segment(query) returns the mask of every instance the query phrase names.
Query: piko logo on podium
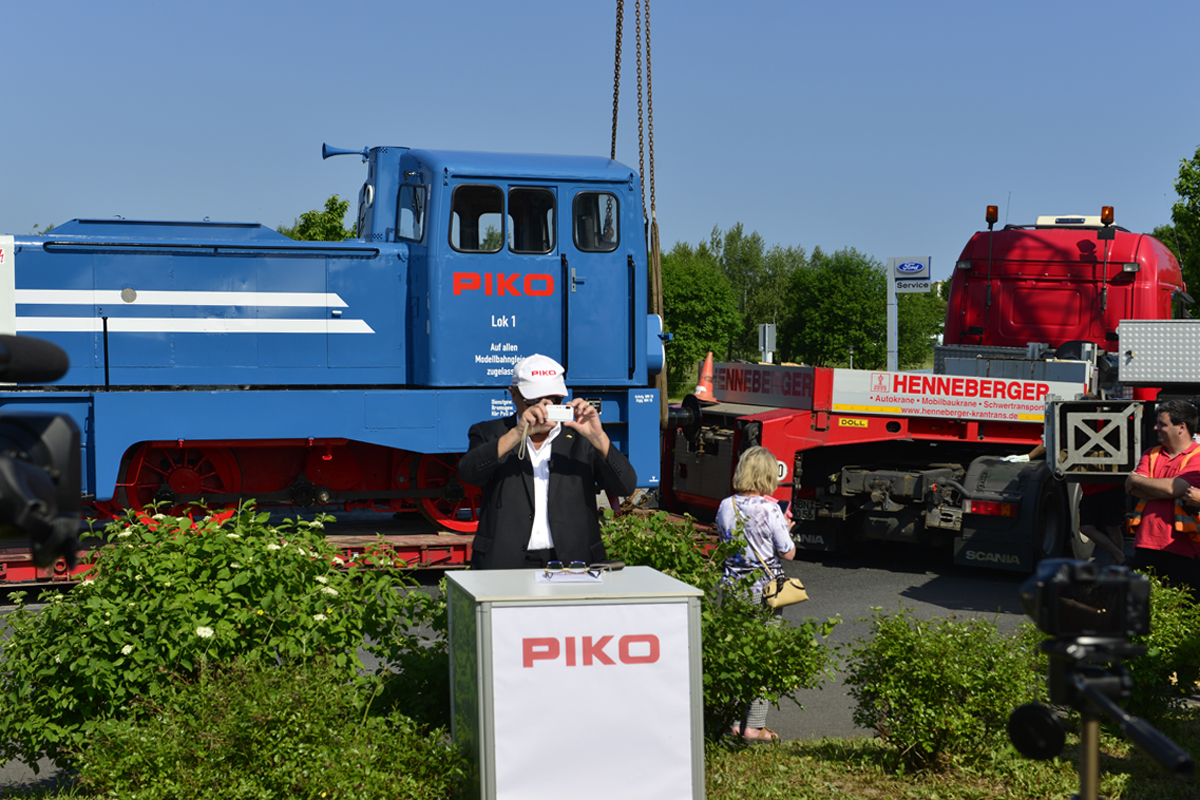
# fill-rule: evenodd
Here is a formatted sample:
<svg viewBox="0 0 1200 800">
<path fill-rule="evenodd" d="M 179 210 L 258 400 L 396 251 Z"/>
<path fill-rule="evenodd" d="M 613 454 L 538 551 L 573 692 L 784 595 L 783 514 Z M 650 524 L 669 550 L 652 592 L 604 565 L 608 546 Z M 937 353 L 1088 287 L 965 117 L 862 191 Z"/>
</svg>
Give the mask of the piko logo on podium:
<svg viewBox="0 0 1200 800">
<path fill-rule="evenodd" d="M 652 634 L 622 635 L 617 641 L 615 651 L 607 650 L 614 640 L 614 635 L 573 637 L 563 637 L 561 641 L 556 637 L 527 637 L 522 639 L 522 659 L 524 668 L 533 668 L 537 662 L 558 662 L 567 667 L 604 665 L 615 666 L 619 663 L 627 665 L 651 664 L 660 661 L 660 638 Z"/>
</svg>

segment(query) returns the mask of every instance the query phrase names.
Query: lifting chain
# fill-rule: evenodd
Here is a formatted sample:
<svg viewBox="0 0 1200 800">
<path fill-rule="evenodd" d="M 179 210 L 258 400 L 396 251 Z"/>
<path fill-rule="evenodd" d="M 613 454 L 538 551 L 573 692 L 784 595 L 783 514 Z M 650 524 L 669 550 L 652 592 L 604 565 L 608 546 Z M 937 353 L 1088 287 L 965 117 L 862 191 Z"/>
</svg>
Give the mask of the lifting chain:
<svg viewBox="0 0 1200 800">
<path fill-rule="evenodd" d="M 621 55 L 623 32 L 623 10 L 624 0 L 618 0 L 617 5 L 614 79 L 612 133 L 610 159 L 616 161 L 616 152 L 620 83 Z"/>
<path fill-rule="evenodd" d="M 656 203 L 655 168 L 654 157 L 650 14 L 650 0 L 635 0 L 635 17 L 637 72 L 639 164 L 644 221 L 655 219 Z M 617 0 L 613 103 L 613 115 L 610 157 L 615 161 L 618 124 L 623 28 L 624 0 Z M 646 215 L 645 196 L 647 180 L 646 157 L 647 148 L 649 153 L 650 214 Z M 645 6 L 645 76 L 643 81 L 642 13 Z"/>
<path fill-rule="evenodd" d="M 645 8 L 646 40 L 646 80 L 647 122 L 649 161 L 649 182 L 651 202 L 651 220 L 655 217 L 656 196 L 655 191 L 655 171 L 653 125 L 653 115 L 651 65 L 650 5 L 650 0 L 644 0 Z"/>
<path fill-rule="evenodd" d="M 644 117 L 643 113 L 642 30 L 641 14 L 642 10 L 642 0 L 637 0 L 635 5 L 637 69 L 637 98 L 638 120 L 639 162 L 639 173 L 643 215 L 643 219 L 646 220 L 645 204 L 644 133 L 643 129 Z"/>
<path fill-rule="evenodd" d="M 660 243 L 656 212 L 656 193 L 654 160 L 650 14 L 650 0 L 635 0 L 637 60 L 639 172 L 643 220 L 648 247 L 650 287 L 649 311 L 662 317 L 663 311 Z M 624 0 L 617 0 L 616 32 L 611 159 L 616 160 L 616 149 L 624 4 Z M 667 394 L 666 371 L 662 370 L 655 376 L 655 385 L 660 395 L 660 423 L 665 430 L 667 423 Z M 645 159 L 647 144 L 649 151 L 649 170 L 650 208 L 648 216 L 645 199 L 647 178 Z M 645 79 L 643 84 L 642 61 L 642 10 L 645 5 Z M 645 93 L 645 113 L 643 113 L 643 88 Z"/>
</svg>

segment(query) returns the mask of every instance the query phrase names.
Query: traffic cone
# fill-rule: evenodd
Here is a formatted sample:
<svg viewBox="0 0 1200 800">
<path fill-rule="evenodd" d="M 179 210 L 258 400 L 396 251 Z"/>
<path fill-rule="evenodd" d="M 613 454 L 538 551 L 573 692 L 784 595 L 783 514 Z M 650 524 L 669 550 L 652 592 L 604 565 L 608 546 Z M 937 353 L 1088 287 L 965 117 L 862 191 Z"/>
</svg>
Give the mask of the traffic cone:
<svg viewBox="0 0 1200 800">
<path fill-rule="evenodd" d="M 713 353 L 709 351 L 703 364 L 700 370 L 699 380 L 695 388 L 693 393 L 697 398 L 703 402 L 716 402 L 713 396 Z"/>
</svg>

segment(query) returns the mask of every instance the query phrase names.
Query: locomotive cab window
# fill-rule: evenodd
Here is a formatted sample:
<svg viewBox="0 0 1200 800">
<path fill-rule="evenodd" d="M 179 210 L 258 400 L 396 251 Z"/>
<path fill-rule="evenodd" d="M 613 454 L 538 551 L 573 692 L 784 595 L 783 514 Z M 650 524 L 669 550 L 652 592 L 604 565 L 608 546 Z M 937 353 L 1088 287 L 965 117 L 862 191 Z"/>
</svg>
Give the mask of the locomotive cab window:
<svg viewBox="0 0 1200 800">
<path fill-rule="evenodd" d="M 555 194 L 550 190 L 538 188 L 519 187 L 510 189 L 508 203 L 508 242 L 510 251 L 517 253 L 549 253 L 555 248 Z"/>
<path fill-rule="evenodd" d="M 499 187 L 490 185 L 461 185 L 455 188 L 452 199 L 450 231 L 450 244 L 456 250 L 470 252 L 498 252 L 503 244 L 504 193 Z"/>
<path fill-rule="evenodd" d="M 399 191 L 397 208 L 396 233 L 399 238 L 419 242 L 423 235 L 423 225 L 426 197 L 426 187 L 421 185 L 403 184 Z"/>
<path fill-rule="evenodd" d="M 581 192 L 575 196 L 573 204 L 573 226 L 575 245 L 580 251 L 601 252 L 609 252 L 616 249 L 619 243 L 619 200 L 614 194 L 603 192 Z"/>
</svg>

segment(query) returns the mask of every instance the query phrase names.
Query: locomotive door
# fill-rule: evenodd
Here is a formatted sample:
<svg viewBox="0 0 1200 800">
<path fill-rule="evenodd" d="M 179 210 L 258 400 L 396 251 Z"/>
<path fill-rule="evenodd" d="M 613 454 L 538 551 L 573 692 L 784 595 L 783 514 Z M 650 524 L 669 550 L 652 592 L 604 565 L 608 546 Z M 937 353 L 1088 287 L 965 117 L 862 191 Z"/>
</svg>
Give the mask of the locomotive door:
<svg viewBox="0 0 1200 800">
<path fill-rule="evenodd" d="M 434 385 L 482 385 L 509 386 L 514 362 L 537 352 L 562 361 L 562 313 L 557 234 L 557 195 L 554 187 L 514 185 L 506 188 L 495 184 L 465 182 L 452 186 L 447 245 L 434 263 L 441 276 L 432 278 L 429 382 Z"/>
<path fill-rule="evenodd" d="M 631 380 L 634 368 L 634 339 L 631 325 L 636 273 L 624 240 L 638 232 L 624 229 L 618 193 L 571 186 L 562 193 L 561 234 L 561 278 L 564 308 L 564 365 L 571 383 L 593 383 Z"/>
</svg>

